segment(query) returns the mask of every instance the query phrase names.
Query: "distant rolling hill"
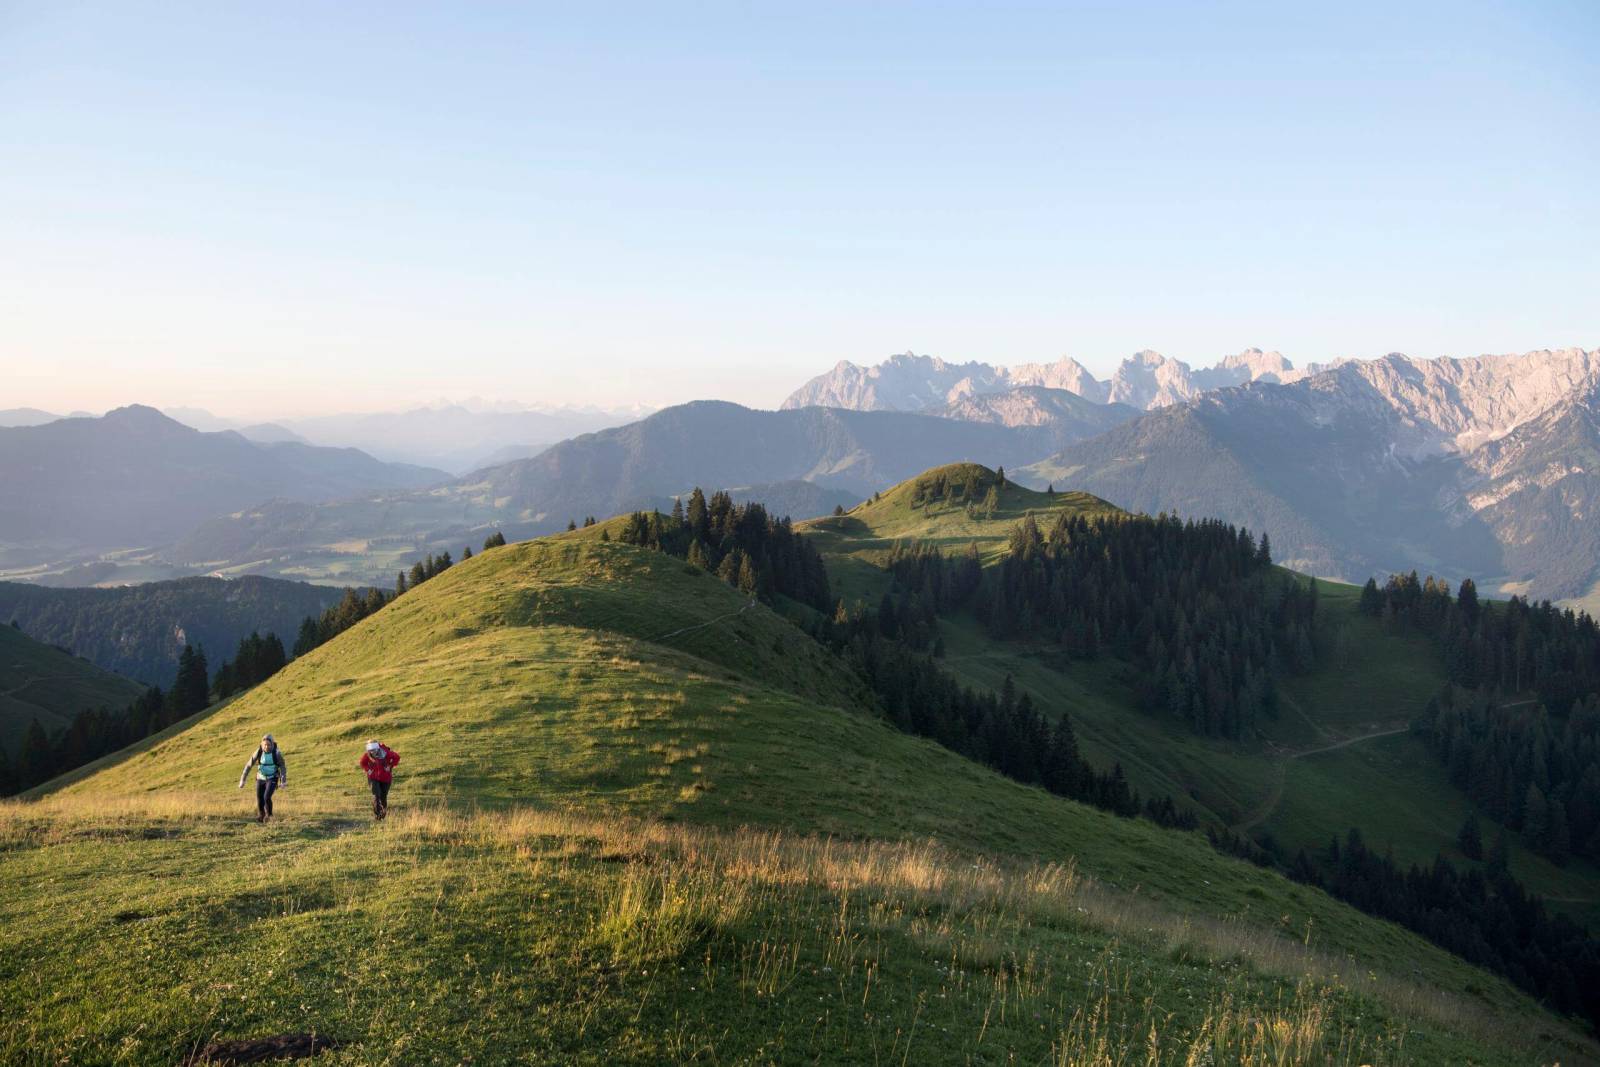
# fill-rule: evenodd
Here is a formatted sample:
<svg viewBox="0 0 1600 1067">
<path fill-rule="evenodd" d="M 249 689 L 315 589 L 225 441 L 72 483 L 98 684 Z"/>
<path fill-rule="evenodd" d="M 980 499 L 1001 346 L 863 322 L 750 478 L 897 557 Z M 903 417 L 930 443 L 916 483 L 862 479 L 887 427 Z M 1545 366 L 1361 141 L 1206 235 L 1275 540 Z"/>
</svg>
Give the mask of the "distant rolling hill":
<svg viewBox="0 0 1600 1067">
<path fill-rule="evenodd" d="M 638 509 L 662 508 L 693 488 L 728 488 L 738 497 L 760 497 L 777 513 L 802 518 L 850 505 L 939 461 L 967 460 L 1016 465 L 1050 454 L 1058 437 L 1048 426 L 1012 426 L 892 412 L 859 412 L 817 408 L 763 412 L 724 402 L 698 402 L 667 409 L 632 424 L 574 437 L 530 458 L 484 469 L 431 490 L 372 493 L 324 504 L 274 500 L 202 523 L 164 554 L 176 566 L 224 571 L 239 569 L 336 581 L 388 582 L 420 553 L 480 543 L 491 528 L 519 539 L 561 530 L 570 522 Z"/>
<path fill-rule="evenodd" d="M 99 667 L 147 684 L 169 687 L 173 679 L 178 657 L 186 643 L 205 648 L 213 669 L 233 653 L 239 640 L 253 631 L 277 633 L 287 646 L 292 645 L 301 620 L 336 603 L 342 592 L 336 588 L 248 575 L 237 580 L 197 577 L 110 588 L 60 589 L 0 581 L 0 623 L 18 622 L 22 630 L 41 641 L 67 648 Z"/>
<path fill-rule="evenodd" d="M 0 950 L 53 980 L 58 997 L 27 996 L 22 973 L 0 973 L 0 995 L 38 1048 L 67 1061 L 105 1058 L 137 1028 L 136 1062 L 169 1062 L 192 1041 L 315 1030 L 347 1044 L 340 1056 L 368 1059 L 397 1040 L 381 1011 L 399 977 L 423 994 L 405 1010 L 406 1055 L 421 1062 L 495 1061 L 507 1048 L 538 1062 L 656 1063 L 683 1058 L 873 1062 L 875 1050 L 899 1047 L 906 1062 L 979 1062 L 995 1054 L 1046 1062 L 1057 1052 L 1130 1039 L 1165 1063 L 1200 1047 L 1253 1063 L 1275 1048 L 1290 1062 L 1348 1053 L 1367 1063 L 1400 1040 L 1414 1063 L 1511 1062 L 1587 1055 L 1589 1042 L 1492 976 L 1311 889 L 1215 852 L 1199 837 L 1112 816 L 1007 780 L 948 750 L 891 729 L 863 698 L 856 678 L 798 627 L 684 561 L 633 546 L 567 536 L 488 550 L 419 587 L 241 697 L 51 786 L 46 800 L 0 826 Z M 230 787 L 247 747 L 270 728 L 295 769 L 274 825 L 257 828 Z M 352 755 L 373 735 L 403 753 L 388 823 L 370 824 Z M 123 971 L 132 944 L 160 953 L 168 980 L 111 999 L 83 996 Z M 293 958 L 294 996 L 218 957 L 242 934 L 260 959 Z M 380 921 L 390 931 L 380 967 L 351 962 L 350 945 Z M 35 889 L 42 878 L 80 905 L 64 923 Z M 295 855 L 291 865 L 259 862 L 264 851 Z M 905 1043 L 913 1028 L 930 1032 L 926 1048 Z"/>
<path fill-rule="evenodd" d="M 0 625 L 0 747 L 15 755 L 30 723 L 36 719 L 50 737 L 66 727 L 83 710 L 97 708 L 120 710 L 144 691 L 140 684 L 30 637 L 22 630 L 8 624 Z"/>
<path fill-rule="evenodd" d="M 295 442 L 257 443 L 233 432 L 202 433 L 181 424 L 150 408 L 135 405 L 118 409 L 100 418 L 68 418 L 33 426 L 0 428 L 0 560 L 63 559 L 73 551 L 141 547 L 167 543 L 191 531 L 200 521 L 275 497 L 315 502 L 343 497 L 367 490 L 420 487 L 447 479 L 442 471 L 380 462 L 354 449 L 319 448 Z"/>
</svg>

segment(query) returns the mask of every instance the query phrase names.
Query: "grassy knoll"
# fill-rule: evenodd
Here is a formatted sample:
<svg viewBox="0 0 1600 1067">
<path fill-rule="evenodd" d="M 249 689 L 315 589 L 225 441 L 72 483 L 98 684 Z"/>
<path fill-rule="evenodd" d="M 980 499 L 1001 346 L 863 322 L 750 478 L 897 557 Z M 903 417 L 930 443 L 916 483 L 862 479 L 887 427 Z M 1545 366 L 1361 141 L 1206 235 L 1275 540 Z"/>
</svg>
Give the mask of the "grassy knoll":
<svg viewBox="0 0 1600 1067">
<path fill-rule="evenodd" d="M 559 538 L 488 551 L 430 581 L 245 695 L 29 800 L 0 808 L 0 1062 L 167 1062 L 207 1040 L 314 1028 L 350 1043 L 320 1062 L 1029 1062 L 1102 1064 L 1154 1062 L 1494 1063 L 1575 1062 L 1595 1048 L 1501 980 L 1313 890 L 1213 852 L 1200 838 L 1117 818 L 1003 779 L 930 743 L 898 733 L 855 705 L 853 683 L 783 620 L 681 562 L 631 546 Z M 266 728 L 278 734 L 294 770 L 275 825 L 258 828 L 233 785 L 250 744 Z M 376 827 L 364 817 L 356 749 L 375 733 L 403 752 L 394 819 Z"/>
<path fill-rule="evenodd" d="M 1117 508 L 1085 492 L 1040 493 L 1009 481 L 998 492 L 997 506 L 992 512 L 977 506 L 970 514 L 965 504 L 942 500 L 917 503 L 917 483 L 942 476 L 956 482 L 970 474 L 991 479 L 994 473 L 973 464 L 953 464 L 930 470 L 881 494 L 879 500 L 864 502 L 842 516 L 823 517 L 800 524 L 827 559 L 835 594 L 849 601 L 860 599 L 872 605 L 887 587 L 881 567 L 897 541 L 934 543 L 947 552 L 962 551 L 974 543 L 986 563 L 996 561 L 1003 553 L 1012 527 L 1027 514 L 1034 514 L 1043 526 L 1061 512 L 1090 515 L 1117 513 Z"/>
<path fill-rule="evenodd" d="M 37 719 L 48 735 L 54 736 L 86 708 L 122 709 L 144 691 L 140 684 L 30 638 L 10 625 L 0 624 L 0 748 L 16 753 L 31 722 Z"/>
</svg>

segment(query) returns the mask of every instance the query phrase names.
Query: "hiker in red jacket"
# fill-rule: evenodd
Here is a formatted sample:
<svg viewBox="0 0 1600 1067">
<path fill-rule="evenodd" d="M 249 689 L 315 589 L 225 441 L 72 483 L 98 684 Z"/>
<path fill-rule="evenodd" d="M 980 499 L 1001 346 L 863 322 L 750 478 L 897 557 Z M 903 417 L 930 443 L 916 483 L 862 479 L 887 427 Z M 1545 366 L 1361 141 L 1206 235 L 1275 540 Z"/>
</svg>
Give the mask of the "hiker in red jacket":
<svg viewBox="0 0 1600 1067">
<path fill-rule="evenodd" d="M 358 765 L 367 775 L 373 796 L 373 813 L 375 819 L 382 820 L 386 816 L 393 769 L 400 760 L 399 755 L 376 740 L 370 740 L 367 745 Z"/>
</svg>

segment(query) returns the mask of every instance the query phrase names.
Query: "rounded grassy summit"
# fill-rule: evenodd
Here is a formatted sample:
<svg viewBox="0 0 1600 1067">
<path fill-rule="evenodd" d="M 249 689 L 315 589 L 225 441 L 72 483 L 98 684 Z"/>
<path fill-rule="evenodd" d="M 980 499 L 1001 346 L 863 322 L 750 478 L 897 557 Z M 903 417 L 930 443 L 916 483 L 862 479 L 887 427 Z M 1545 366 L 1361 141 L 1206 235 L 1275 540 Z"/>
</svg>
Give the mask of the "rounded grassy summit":
<svg viewBox="0 0 1600 1067">
<path fill-rule="evenodd" d="M 0 810 L 0 1062 L 227 1062 L 240 1041 L 290 1034 L 333 1041 L 315 1063 L 1481 1063 L 1574 1062 L 1595 1052 L 1587 1038 L 1499 978 L 1315 889 L 1217 852 L 1201 836 L 1115 815 L 1019 782 L 895 726 L 852 663 L 812 635 L 817 613 L 780 595 L 754 596 L 682 558 L 619 539 L 623 517 L 566 535 L 489 549 L 426 581 L 249 691 Z M 1092 496 L 1023 490 L 982 467 L 936 469 L 841 516 L 805 525 L 842 601 L 867 592 L 895 540 L 934 538 L 993 558 L 1021 515 L 1113 513 Z M 292 768 L 274 823 L 260 828 L 234 784 L 255 740 L 272 731 Z M 386 824 L 371 822 L 356 761 L 369 736 L 402 753 Z"/>
</svg>

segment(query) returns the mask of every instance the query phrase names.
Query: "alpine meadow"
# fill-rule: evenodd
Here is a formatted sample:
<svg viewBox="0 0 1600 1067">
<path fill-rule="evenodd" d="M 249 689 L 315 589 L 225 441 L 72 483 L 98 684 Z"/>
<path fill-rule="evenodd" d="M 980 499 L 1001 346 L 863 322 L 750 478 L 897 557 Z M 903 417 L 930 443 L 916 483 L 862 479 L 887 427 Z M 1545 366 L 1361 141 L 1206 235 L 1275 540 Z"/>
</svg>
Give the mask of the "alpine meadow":
<svg viewBox="0 0 1600 1067">
<path fill-rule="evenodd" d="M 1600 241 L 1600 11 L 1582 4 L 1282 6 L 837 4 L 432 6 L 28 5 L 0 13 L 5 141 L 0 378 L 0 1066 L 859 1065 L 863 1067 L 1600 1067 Z"/>
</svg>

